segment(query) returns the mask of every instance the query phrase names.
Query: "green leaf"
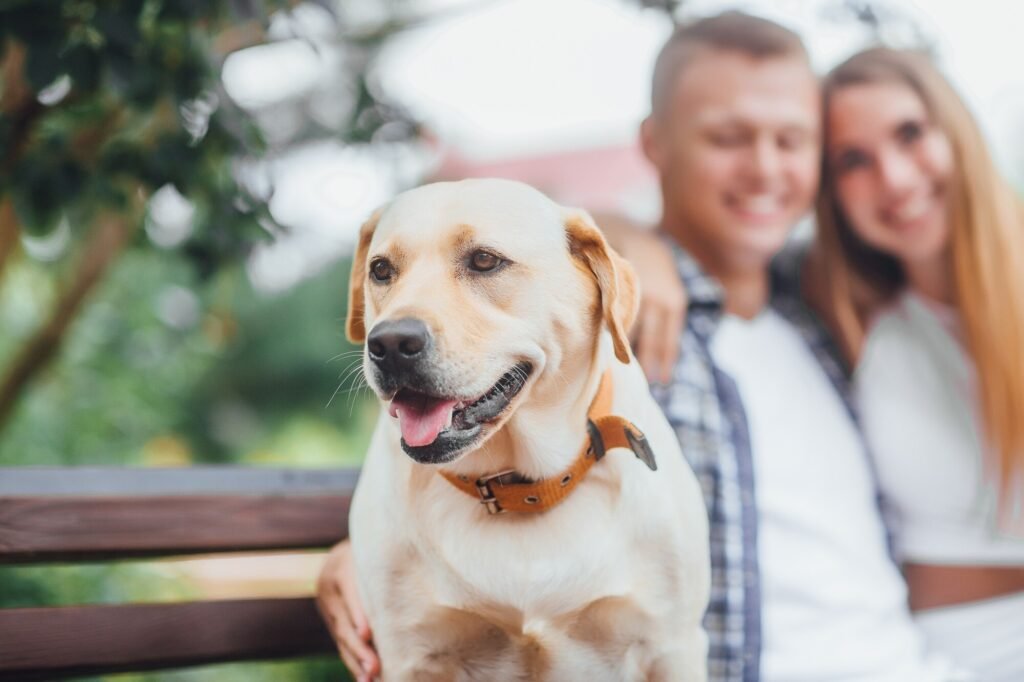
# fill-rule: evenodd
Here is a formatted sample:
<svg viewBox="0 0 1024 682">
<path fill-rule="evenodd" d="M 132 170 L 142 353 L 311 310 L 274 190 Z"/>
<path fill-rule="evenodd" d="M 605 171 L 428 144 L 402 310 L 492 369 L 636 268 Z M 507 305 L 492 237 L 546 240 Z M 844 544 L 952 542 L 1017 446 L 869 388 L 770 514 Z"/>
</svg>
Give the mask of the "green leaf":
<svg viewBox="0 0 1024 682">
<path fill-rule="evenodd" d="M 19 222 L 23 230 L 28 234 L 35 236 L 42 236 L 51 232 L 56 225 L 60 215 L 59 206 L 55 196 L 51 192 L 51 188 L 45 185 L 36 185 L 17 189 L 13 193 L 13 205 Z"/>
<path fill-rule="evenodd" d="M 102 34 L 106 40 L 111 50 L 127 54 L 131 54 L 137 50 L 142 38 L 139 28 L 137 11 L 129 13 L 123 7 L 117 10 L 107 7 L 98 8 L 92 23 Z"/>
<path fill-rule="evenodd" d="M 62 63 L 60 56 L 60 44 L 53 42 L 33 43 L 28 51 L 25 64 L 25 76 L 31 87 L 37 93 L 53 83 L 61 73 Z"/>
<path fill-rule="evenodd" d="M 134 58 L 129 55 L 114 52 L 109 54 L 107 62 L 110 69 L 111 85 L 127 100 L 142 108 L 149 108 L 156 102 L 160 95 L 162 73 L 146 58 Z"/>
<path fill-rule="evenodd" d="M 63 69 L 72 80 L 76 89 L 80 92 L 94 92 L 100 84 L 101 68 L 101 63 L 97 52 L 83 45 L 78 45 L 68 50 L 62 59 Z"/>
</svg>

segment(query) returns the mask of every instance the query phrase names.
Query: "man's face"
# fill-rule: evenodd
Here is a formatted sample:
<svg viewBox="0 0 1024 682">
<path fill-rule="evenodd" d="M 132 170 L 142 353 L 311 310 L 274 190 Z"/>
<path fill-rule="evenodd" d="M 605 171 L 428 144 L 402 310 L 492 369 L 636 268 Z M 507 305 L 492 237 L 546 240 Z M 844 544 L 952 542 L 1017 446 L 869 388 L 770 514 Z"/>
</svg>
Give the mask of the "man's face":
<svg viewBox="0 0 1024 682">
<path fill-rule="evenodd" d="M 679 73 L 661 108 L 643 124 L 644 150 L 661 175 L 668 228 L 679 227 L 684 244 L 699 255 L 712 259 L 714 266 L 731 270 L 764 266 L 783 246 L 790 230 L 809 209 L 817 188 L 820 158 L 820 101 L 817 82 L 804 60 L 787 56 L 756 59 L 738 52 L 707 49 L 693 58 Z"/>
</svg>

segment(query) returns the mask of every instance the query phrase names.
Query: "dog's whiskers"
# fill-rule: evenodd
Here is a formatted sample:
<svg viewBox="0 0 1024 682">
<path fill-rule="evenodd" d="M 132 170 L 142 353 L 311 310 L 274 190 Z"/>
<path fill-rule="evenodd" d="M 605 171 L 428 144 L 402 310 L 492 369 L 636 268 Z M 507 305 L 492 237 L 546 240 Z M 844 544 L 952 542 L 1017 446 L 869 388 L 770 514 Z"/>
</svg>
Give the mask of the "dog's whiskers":
<svg viewBox="0 0 1024 682">
<path fill-rule="evenodd" d="M 356 385 L 347 391 L 349 407 L 348 416 L 351 418 L 355 402 L 355 396 L 361 392 L 370 389 L 369 385 L 364 374 L 360 373 L 357 377 L 356 381 Z"/>
<path fill-rule="evenodd" d="M 343 381 L 340 381 L 338 385 L 332 394 L 326 405 L 324 409 L 329 409 L 334 399 L 337 395 L 341 388 L 344 383 Z"/>
<path fill-rule="evenodd" d="M 363 351 L 360 347 L 360 349 L 345 351 L 334 356 L 328 360 L 327 360 L 325 364 L 329 364 L 340 359 L 357 355 L 362 356 Z"/>
<path fill-rule="evenodd" d="M 354 372 L 361 371 L 363 367 L 361 358 L 357 358 L 359 359 L 352 360 L 347 367 L 343 371 L 344 376 L 345 374 L 345 379 L 348 379 Z"/>
<path fill-rule="evenodd" d="M 354 373 L 362 371 L 362 365 L 361 358 L 352 361 L 348 367 L 343 369 L 339 376 L 339 383 L 325 407 L 325 409 L 329 408 L 335 398 L 341 389 L 341 388 L 350 378 Z"/>
</svg>

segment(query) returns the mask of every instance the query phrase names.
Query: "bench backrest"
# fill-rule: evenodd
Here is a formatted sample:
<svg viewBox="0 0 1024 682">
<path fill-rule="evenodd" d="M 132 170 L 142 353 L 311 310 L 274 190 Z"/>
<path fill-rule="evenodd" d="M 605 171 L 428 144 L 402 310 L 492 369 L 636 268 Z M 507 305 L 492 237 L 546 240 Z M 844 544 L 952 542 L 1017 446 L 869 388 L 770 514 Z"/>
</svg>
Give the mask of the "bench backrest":
<svg viewBox="0 0 1024 682">
<path fill-rule="evenodd" d="M 76 468 L 0 468 L 0 563 L 51 563 L 248 551 L 327 548 L 346 536 L 348 510 L 358 473 L 354 470 L 271 469 L 234 467 L 199 467 L 178 469 Z M 107 672 L 150 670 L 232 661 L 272 659 L 333 652 L 334 647 L 310 597 L 227 600 L 165 604 L 98 605 L 0 609 L 0 680 L 54 679 Z"/>
</svg>

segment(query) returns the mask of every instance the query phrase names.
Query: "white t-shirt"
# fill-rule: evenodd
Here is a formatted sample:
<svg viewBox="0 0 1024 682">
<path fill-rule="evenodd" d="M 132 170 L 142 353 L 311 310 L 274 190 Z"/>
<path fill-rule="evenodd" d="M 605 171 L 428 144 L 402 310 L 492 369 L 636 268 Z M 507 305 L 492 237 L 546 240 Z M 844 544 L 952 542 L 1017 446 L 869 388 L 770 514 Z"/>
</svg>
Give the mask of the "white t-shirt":
<svg viewBox="0 0 1024 682">
<path fill-rule="evenodd" d="M 867 682 L 919 682 L 945 679 L 938 664 L 925 661 L 924 646 L 907 610 L 905 583 L 887 552 L 885 531 L 875 501 L 875 487 L 862 442 L 842 400 L 798 332 L 774 311 L 766 310 L 750 321 L 726 314 L 710 344 L 714 361 L 735 380 L 747 417 L 754 463 L 762 601 L 762 679 L 766 682 L 820 682 L 827 680 Z"/>
<path fill-rule="evenodd" d="M 924 563 L 1001 565 L 1024 565 L 1024 535 L 996 525 L 997 494 L 993 478 L 986 474 L 985 444 L 977 401 L 974 367 L 959 338 L 959 319 L 954 311 L 928 302 L 908 291 L 874 320 L 856 376 L 856 393 L 865 433 L 877 460 L 882 488 L 898 514 L 897 540 L 902 559 Z"/>
</svg>

